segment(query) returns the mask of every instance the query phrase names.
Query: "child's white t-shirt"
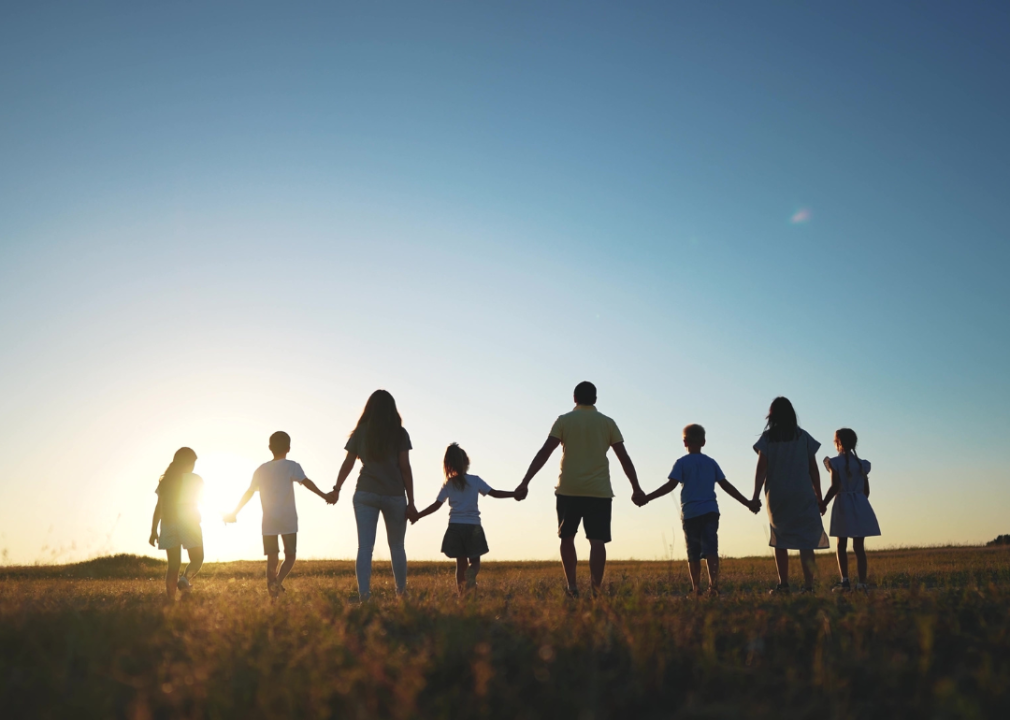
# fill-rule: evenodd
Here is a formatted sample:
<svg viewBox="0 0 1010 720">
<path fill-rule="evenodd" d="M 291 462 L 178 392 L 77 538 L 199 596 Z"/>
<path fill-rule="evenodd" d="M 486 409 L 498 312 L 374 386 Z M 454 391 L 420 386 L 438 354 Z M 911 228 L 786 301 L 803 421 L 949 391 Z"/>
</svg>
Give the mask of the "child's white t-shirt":
<svg viewBox="0 0 1010 720">
<path fill-rule="evenodd" d="M 263 536 L 289 534 L 298 532 L 297 516 L 293 486 L 294 482 L 303 483 L 307 478 L 300 465 L 292 460 L 282 459 L 264 463 L 254 473 L 251 488 L 259 490 L 263 512 L 262 525 Z"/>
<path fill-rule="evenodd" d="M 480 513 L 478 507 L 479 495 L 486 495 L 493 489 L 477 475 L 466 474 L 466 487 L 459 491 L 451 480 L 447 480 L 439 492 L 436 502 L 443 502 L 448 500 L 450 508 L 449 523 L 480 525 Z"/>
</svg>

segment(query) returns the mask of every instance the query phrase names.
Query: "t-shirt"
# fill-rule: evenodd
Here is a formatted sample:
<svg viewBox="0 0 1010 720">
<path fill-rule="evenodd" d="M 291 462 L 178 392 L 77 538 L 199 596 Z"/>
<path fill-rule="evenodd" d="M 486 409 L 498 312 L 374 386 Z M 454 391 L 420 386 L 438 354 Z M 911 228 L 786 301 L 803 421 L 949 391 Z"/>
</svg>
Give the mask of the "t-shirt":
<svg viewBox="0 0 1010 720">
<path fill-rule="evenodd" d="M 440 490 L 437 499 L 438 503 L 448 500 L 450 508 L 449 523 L 480 525 L 480 513 L 478 507 L 479 495 L 486 495 L 493 489 L 477 475 L 466 474 L 466 487 L 460 491 L 452 481 L 447 480 Z"/>
<path fill-rule="evenodd" d="M 592 405 L 577 405 L 573 411 L 558 417 L 550 432 L 550 436 L 560 439 L 563 449 L 559 481 L 555 491 L 557 495 L 609 498 L 614 496 L 610 480 L 607 452 L 612 445 L 624 441 L 614 420 L 598 412 Z"/>
<path fill-rule="evenodd" d="M 161 505 L 161 518 L 163 522 L 173 524 L 181 521 L 200 522 L 200 515 L 198 505 L 204 482 L 200 476 L 194 473 L 184 473 L 174 478 L 160 482 L 156 490 Z"/>
<path fill-rule="evenodd" d="M 680 500 L 681 504 L 681 515 L 683 520 L 714 512 L 719 513 L 715 489 L 716 483 L 726 478 L 715 460 L 701 453 L 690 453 L 677 460 L 668 478 L 677 481 L 681 484 Z"/>
<path fill-rule="evenodd" d="M 394 453 L 380 460 L 374 460 L 364 457 L 364 442 L 357 432 L 353 433 L 345 445 L 345 450 L 352 453 L 361 460 L 362 464 L 355 490 L 387 496 L 404 496 L 405 490 L 403 479 L 399 464 L 399 453 L 412 448 L 407 430 L 402 429 L 399 446 Z"/>
<path fill-rule="evenodd" d="M 293 483 L 303 483 L 307 478 L 300 465 L 292 460 L 280 459 L 264 463 L 254 473 L 251 488 L 259 490 L 263 512 L 262 523 L 262 532 L 264 536 L 289 534 L 298 532 L 298 526 Z"/>
</svg>

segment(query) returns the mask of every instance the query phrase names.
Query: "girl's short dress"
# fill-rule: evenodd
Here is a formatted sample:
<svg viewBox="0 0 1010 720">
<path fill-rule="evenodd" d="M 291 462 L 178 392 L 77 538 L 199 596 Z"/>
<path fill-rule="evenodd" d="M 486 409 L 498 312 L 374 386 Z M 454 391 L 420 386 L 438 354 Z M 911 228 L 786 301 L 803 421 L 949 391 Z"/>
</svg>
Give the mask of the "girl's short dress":
<svg viewBox="0 0 1010 720">
<path fill-rule="evenodd" d="M 881 535 L 878 521 L 865 493 L 865 474 L 869 473 L 871 466 L 868 460 L 858 460 L 850 456 L 846 467 L 846 454 L 842 454 L 829 460 L 833 476 L 837 476 L 840 480 L 838 493 L 833 502 L 830 525 L 830 535 L 834 537 L 861 538 Z"/>
<path fill-rule="evenodd" d="M 489 552 L 485 535 L 480 523 L 480 513 L 478 507 L 479 495 L 486 495 L 492 488 L 477 475 L 466 474 L 464 488 L 457 488 L 453 481 L 446 480 L 437 497 L 438 502 L 448 501 L 450 506 L 449 524 L 443 539 L 441 550 L 449 558 L 476 558 Z"/>
<path fill-rule="evenodd" d="M 168 483 L 162 482 L 156 491 L 160 499 L 162 512 L 158 542 L 159 549 L 166 550 L 181 546 L 187 550 L 202 547 L 203 543 L 200 512 L 198 506 L 198 499 L 203 486 L 203 479 L 194 473 L 187 473 Z"/>
<path fill-rule="evenodd" d="M 828 537 L 824 532 L 817 500 L 810 477 L 810 462 L 821 445 L 805 431 L 799 428 L 795 439 L 788 441 L 772 441 L 766 431 L 754 446 L 754 450 L 765 455 L 768 461 L 765 488 L 765 496 L 770 525 L 769 545 L 776 548 L 800 550 L 811 549 L 822 549 L 830 547 Z"/>
</svg>

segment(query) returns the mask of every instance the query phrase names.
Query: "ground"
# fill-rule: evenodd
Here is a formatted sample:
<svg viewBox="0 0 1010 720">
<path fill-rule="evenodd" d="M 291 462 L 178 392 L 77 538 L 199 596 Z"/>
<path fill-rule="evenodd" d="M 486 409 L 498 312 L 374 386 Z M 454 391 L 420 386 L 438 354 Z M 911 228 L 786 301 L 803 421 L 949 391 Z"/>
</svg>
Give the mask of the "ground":
<svg viewBox="0 0 1010 720">
<path fill-rule="evenodd" d="M 832 555 L 819 555 L 819 591 L 813 596 L 768 597 L 775 575 L 770 557 L 724 560 L 724 594 L 718 599 L 688 600 L 684 562 L 611 562 L 602 597 L 565 598 L 558 563 L 484 563 L 476 598 L 458 600 L 454 593 L 451 563 L 411 563 L 408 598 L 393 596 L 388 567 L 376 563 L 374 601 L 358 605 L 351 562 L 299 561 L 281 599 L 269 600 L 259 563 L 209 564 L 200 575 L 191 594 L 172 608 L 161 603 L 164 562 L 122 555 L 69 566 L 0 568 L 0 707 L 3 717 L 58 718 L 581 718 L 977 718 L 1010 716 L 1010 547 L 886 551 L 870 554 L 872 592 L 837 596 L 827 590 L 836 578 Z"/>
</svg>

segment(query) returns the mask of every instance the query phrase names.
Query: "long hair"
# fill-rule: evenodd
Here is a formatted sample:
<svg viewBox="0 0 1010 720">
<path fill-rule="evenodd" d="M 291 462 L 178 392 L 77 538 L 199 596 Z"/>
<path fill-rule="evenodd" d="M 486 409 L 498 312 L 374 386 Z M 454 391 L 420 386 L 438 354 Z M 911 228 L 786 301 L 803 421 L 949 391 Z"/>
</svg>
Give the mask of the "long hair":
<svg viewBox="0 0 1010 720">
<path fill-rule="evenodd" d="M 835 440 L 841 446 L 845 456 L 845 467 L 847 476 L 851 476 L 851 471 L 849 465 L 849 459 L 850 455 L 856 458 L 861 473 L 862 471 L 862 463 L 855 451 L 858 440 L 857 435 L 852 429 L 846 428 L 840 428 L 835 433 Z"/>
<path fill-rule="evenodd" d="M 792 441 L 796 439 L 799 427 L 796 414 L 792 404 L 787 398 L 780 396 L 772 401 L 766 420 L 766 430 L 769 435 L 769 441 L 774 442 Z"/>
<path fill-rule="evenodd" d="M 443 461 L 443 469 L 447 482 L 452 482 L 456 489 L 462 491 L 467 485 L 466 475 L 470 462 L 466 452 L 455 442 L 448 446 Z"/>
<path fill-rule="evenodd" d="M 167 468 L 159 480 L 159 487 L 164 483 L 166 487 L 170 487 L 178 482 L 182 475 L 187 472 L 191 472 L 197 459 L 196 453 L 190 447 L 183 447 L 176 451 L 172 461 Z"/>
<path fill-rule="evenodd" d="M 363 458 L 374 461 L 381 461 L 396 453 L 402 434 L 402 420 L 397 410 L 393 396 L 387 390 L 376 390 L 369 398 L 352 434 L 358 437 Z"/>
</svg>

